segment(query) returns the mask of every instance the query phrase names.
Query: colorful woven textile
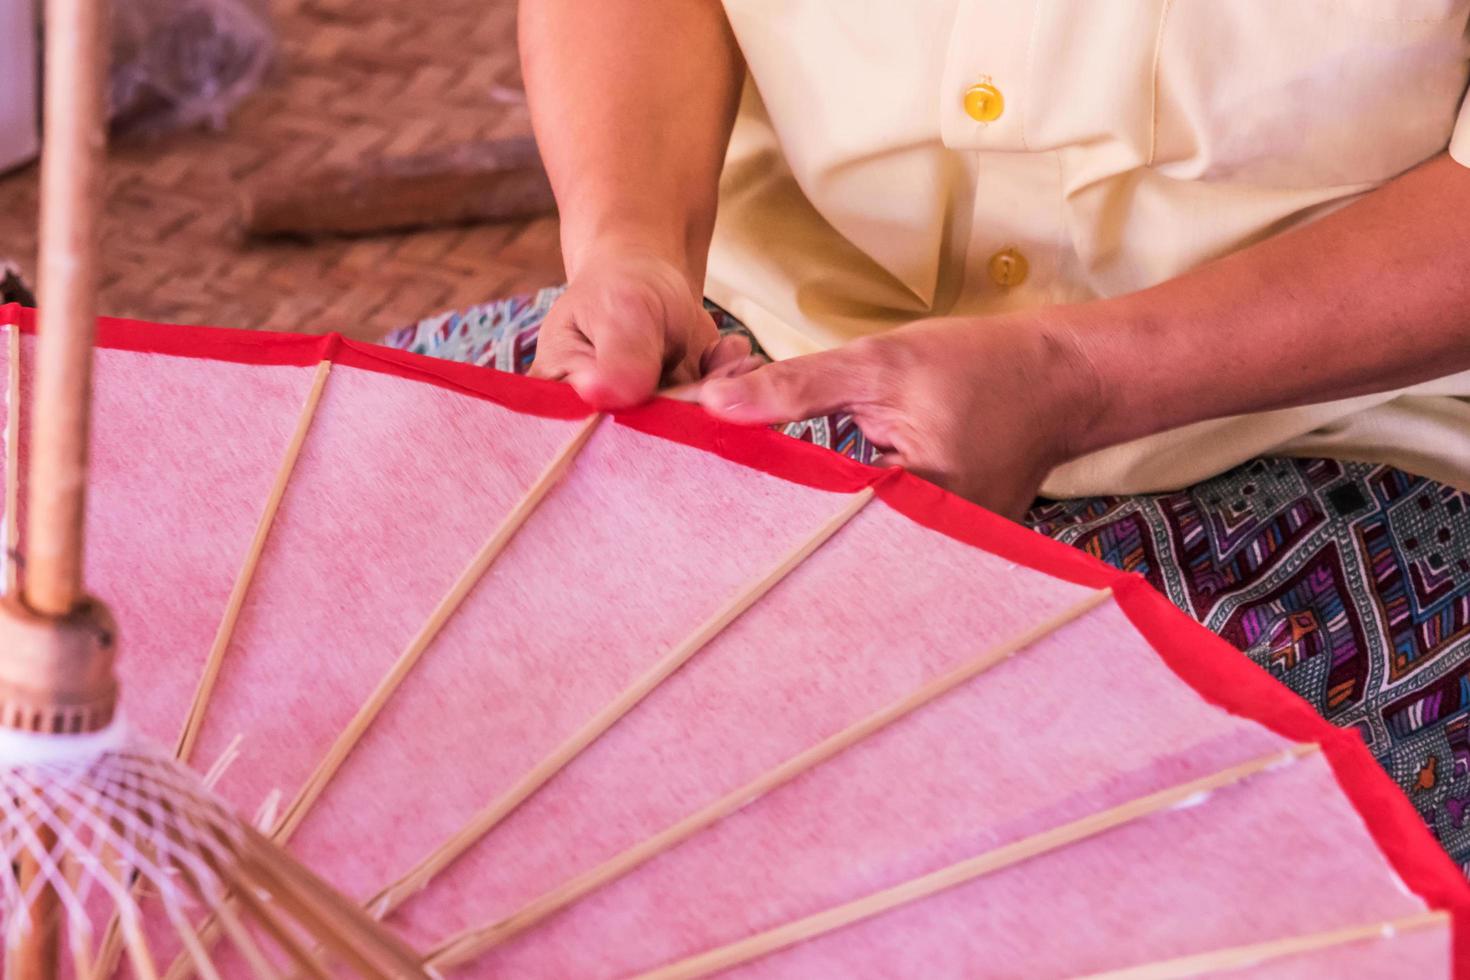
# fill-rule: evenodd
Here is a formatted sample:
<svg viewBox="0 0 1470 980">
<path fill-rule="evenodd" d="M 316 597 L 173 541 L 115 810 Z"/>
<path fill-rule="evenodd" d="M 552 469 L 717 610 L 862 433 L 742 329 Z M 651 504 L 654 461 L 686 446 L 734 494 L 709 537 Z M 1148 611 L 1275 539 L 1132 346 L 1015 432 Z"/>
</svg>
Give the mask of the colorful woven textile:
<svg viewBox="0 0 1470 980">
<path fill-rule="evenodd" d="M 533 360 L 540 323 L 565 287 L 546 288 L 535 294 L 508 298 L 434 316 L 391 333 L 384 341 L 388 347 L 525 374 Z M 786 424 L 782 429 L 788 435 L 832 449 L 848 457 L 867 463 L 876 452 L 848 415 L 835 415 Z M 741 333 L 756 347 L 755 340 L 738 320 L 712 302 L 704 301 L 722 334 Z"/>
<path fill-rule="evenodd" d="M 1375 755 L 1410 797 L 1446 849 L 1470 873 L 1470 547 L 1470 494 L 1384 466 L 1315 459 L 1258 459 L 1182 492 L 1148 496 L 1099 498 L 1040 504 L 1027 517 L 1035 530 L 1083 549 L 1120 568 L 1141 573 L 1180 608 L 1236 646 L 1334 722 L 1359 731 Z"/>
<path fill-rule="evenodd" d="M 1038 503 L 1026 519 L 1034 529 L 1146 578 L 1180 608 L 1229 641 L 1338 725 L 1355 728 L 1411 799 L 1448 852 L 1470 873 L 1470 494 L 1389 467 L 1315 459 L 1258 459 L 1213 479 L 1175 493 Z M 386 338 L 391 347 L 518 372 L 527 370 L 534 355 L 537 330 L 560 288 L 427 318 Z M 788 424 L 783 431 L 865 462 L 874 449 L 845 415 Z M 731 315 L 707 303 L 722 332 L 745 330 Z"/>
</svg>

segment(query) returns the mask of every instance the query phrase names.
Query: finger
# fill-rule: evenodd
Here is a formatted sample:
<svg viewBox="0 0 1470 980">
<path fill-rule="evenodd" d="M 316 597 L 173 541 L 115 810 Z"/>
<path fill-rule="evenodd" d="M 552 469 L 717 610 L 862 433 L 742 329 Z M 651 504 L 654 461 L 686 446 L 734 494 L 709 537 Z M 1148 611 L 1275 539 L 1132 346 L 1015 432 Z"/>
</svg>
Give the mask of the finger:
<svg viewBox="0 0 1470 980">
<path fill-rule="evenodd" d="M 701 374 L 708 375 L 729 364 L 740 362 L 752 354 L 750 339 L 740 334 L 731 334 L 718 337 L 703 353 L 700 363 Z"/>
<path fill-rule="evenodd" d="M 770 359 L 762 355 L 751 354 L 737 361 L 730 362 L 717 369 L 712 376 L 717 378 L 730 377 L 739 377 L 766 366 L 771 363 Z"/>
<path fill-rule="evenodd" d="M 553 356 L 542 355 L 540 348 L 527 372 L 528 376 L 553 381 L 565 381 L 571 372 L 591 365 L 593 361 L 591 350 L 583 352 L 560 353 Z"/>
<path fill-rule="evenodd" d="M 742 358 L 726 362 L 706 373 L 703 380 L 707 381 L 728 378 L 739 377 L 766 366 L 771 363 L 768 358 L 758 355 L 748 354 Z"/>
<path fill-rule="evenodd" d="M 671 363 L 666 361 L 662 379 L 662 387 L 683 386 L 700 380 L 705 374 L 702 368 L 702 359 L 698 349 L 690 349 Z"/>
<path fill-rule="evenodd" d="M 590 359 L 569 369 L 566 378 L 586 402 L 600 410 L 614 410 L 634 406 L 650 399 L 656 393 L 662 372 L 662 357 L 656 338 L 648 331 L 613 331 L 603 331 L 599 337 Z"/>
<path fill-rule="evenodd" d="M 748 355 L 741 360 L 725 364 L 699 379 L 681 383 L 674 383 L 672 387 L 667 387 L 659 392 L 661 396 L 688 402 L 700 402 L 700 392 L 707 382 L 721 378 L 736 377 L 765 366 L 769 363 L 768 359 L 758 355 Z"/>
<path fill-rule="evenodd" d="M 685 387 L 700 380 L 700 373 L 696 363 L 688 359 L 683 359 L 671 368 L 665 370 L 662 376 L 660 385 L 661 393 L 671 387 Z"/>
<path fill-rule="evenodd" d="M 573 369 L 585 367 L 591 359 L 593 350 L 591 342 L 572 325 L 569 319 L 554 306 L 538 331 L 535 354 L 528 372 L 530 376 L 550 380 L 563 381 Z"/>
<path fill-rule="evenodd" d="M 660 396 L 674 400 L 692 403 L 697 403 L 699 399 L 699 391 L 703 384 L 703 380 L 688 383 L 666 388 L 659 392 Z"/>
<path fill-rule="evenodd" d="M 709 313 L 702 309 L 697 309 L 694 322 L 687 332 L 675 329 L 669 339 L 670 348 L 666 350 L 662 382 L 662 387 L 683 386 L 702 378 L 707 373 L 710 354 L 719 346 L 721 338 Z"/>
<path fill-rule="evenodd" d="M 699 401 L 713 414 L 729 421 L 750 425 L 773 424 L 849 410 L 855 404 L 864 402 L 871 394 L 864 390 L 867 377 L 854 360 L 841 349 L 772 363 L 737 377 L 710 379 L 702 388 Z"/>
</svg>

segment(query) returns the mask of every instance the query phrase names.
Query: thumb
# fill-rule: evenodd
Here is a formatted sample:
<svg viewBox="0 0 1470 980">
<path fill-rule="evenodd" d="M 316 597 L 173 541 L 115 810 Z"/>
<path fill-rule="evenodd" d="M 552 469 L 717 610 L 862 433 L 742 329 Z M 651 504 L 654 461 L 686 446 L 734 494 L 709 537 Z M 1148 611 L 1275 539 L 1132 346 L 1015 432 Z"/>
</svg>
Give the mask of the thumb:
<svg viewBox="0 0 1470 980">
<path fill-rule="evenodd" d="M 700 375 L 725 374 L 732 372 L 723 369 L 752 357 L 752 348 L 750 339 L 737 333 L 719 337 L 702 352 L 699 364 Z"/>
<path fill-rule="evenodd" d="M 570 359 L 566 379 L 591 406 L 599 410 L 615 410 L 634 406 L 650 399 L 657 389 L 662 369 L 662 353 L 657 338 L 652 331 L 612 330 L 596 338 L 592 351 Z"/>
<path fill-rule="evenodd" d="M 712 414 L 728 421 L 749 425 L 772 424 L 814 417 L 848 409 L 852 403 L 863 399 L 861 373 L 854 370 L 853 359 L 839 349 L 768 364 L 737 377 L 709 379 L 700 389 L 700 402 Z"/>
</svg>

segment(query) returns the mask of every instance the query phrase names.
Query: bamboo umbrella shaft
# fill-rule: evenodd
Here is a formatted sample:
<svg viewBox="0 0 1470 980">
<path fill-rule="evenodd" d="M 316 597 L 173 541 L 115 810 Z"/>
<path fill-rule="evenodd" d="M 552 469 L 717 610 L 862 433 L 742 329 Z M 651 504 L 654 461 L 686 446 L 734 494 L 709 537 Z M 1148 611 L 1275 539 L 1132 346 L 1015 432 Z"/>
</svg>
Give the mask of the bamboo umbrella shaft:
<svg viewBox="0 0 1470 980">
<path fill-rule="evenodd" d="M 47 0 L 43 155 L 41 177 L 39 273 L 41 332 L 38 344 L 31 429 L 24 598 L 36 612 L 57 617 L 70 613 L 82 595 L 83 539 L 93 337 L 95 331 L 98 246 L 97 233 L 105 143 L 104 81 L 108 6 L 104 0 Z"/>
<path fill-rule="evenodd" d="M 37 613 L 59 617 L 71 613 L 82 597 L 82 551 L 92 350 L 96 311 L 97 217 L 105 143 L 103 89 L 108 8 L 104 0 L 47 0 L 39 263 L 43 330 L 38 347 L 31 433 L 27 512 L 27 573 L 22 584 L 24 601 Z M 60 969 L 59 901 L 50 883 L 41 886 L 30 909 L 34 918 L 9 964 L 11 976 L 28 980 L 55 977 Z M 49 850 L 55 842 L 40 827 Z"/>
<path fill-rule="evenodd" d="M 36 889 L 28 910 L 30 921 L 13 950 L 8 951 L 6 976 L 10 980 L 49 980 L 56 976 L 60 961 L 60 928 L 61 908 L 55 892 L 50 884 L 45 881 L 46 872 L 37 858 L 26 851 L 17 863 L 17 884 L 22 893 Z M 42 825 L 35 828 L 39 844 L 47 852 L 54 855 L 57 841 L 55 833 L 49 827 Z"/>
<path fill-rule="evenodd" d="M 14 593 L 19 584 L 18 572 L 19 518 L 20 457 L 19 452 L 21 412 L 20 382 L 22 349 L 19 324 L 12 324 L 8 329 L 8 356 L 6 442 L 5 517 L 5 573 L 4 590 L 7 595 Z"/>
</svg>

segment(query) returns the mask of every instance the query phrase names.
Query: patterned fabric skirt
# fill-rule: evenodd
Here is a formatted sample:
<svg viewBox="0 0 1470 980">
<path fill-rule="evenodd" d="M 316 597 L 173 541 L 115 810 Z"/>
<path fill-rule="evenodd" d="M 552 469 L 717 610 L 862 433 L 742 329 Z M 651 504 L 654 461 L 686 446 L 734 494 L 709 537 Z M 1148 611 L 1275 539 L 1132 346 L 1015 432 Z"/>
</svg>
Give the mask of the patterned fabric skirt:
<svg viewBox="0 0 1470 980">
<path fill-rule="evenodd" d="M 1338 725 L 1355 728 L 1412 801 L 1449 854 L 1470 874 L 1470 494 L 1390 467 L 1319 459 L 1262 458 L 1177 493 L 1038 502 L 1025 519 L 1032 528 L 1124 570 L 1142 574 L 1179 607 L 1230 642 Z M 385 342 L 401 349 L 524 373 L 534 357 L 537 331 L 560 288 L 433 317 L 393 333 Z M 838 415 L 784 425 L 787 433 L 866 462 L 875 451 L 848 416 Z M 722 332 L 746 332 L 738 320 L 707 303 Z"/>
</svg>

